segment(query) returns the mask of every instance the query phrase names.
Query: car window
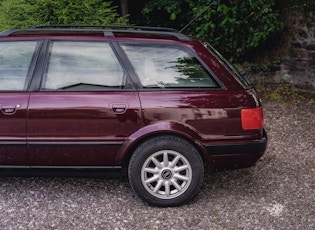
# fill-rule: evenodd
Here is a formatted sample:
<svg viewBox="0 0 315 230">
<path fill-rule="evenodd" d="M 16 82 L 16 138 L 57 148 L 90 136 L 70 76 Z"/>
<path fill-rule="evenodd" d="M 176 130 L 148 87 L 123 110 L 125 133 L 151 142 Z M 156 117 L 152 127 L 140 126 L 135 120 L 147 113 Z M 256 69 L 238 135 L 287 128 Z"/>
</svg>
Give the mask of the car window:
<svg viewBox="0 0 315 230">
<path fill-rule="evenodd" d="M 82 90 L 93 91 L 110 89 L 123 88 L 126 79 L 123 69 L 120 64 L 109 44 L 105 42 L 57 41 L 53 41 L 50 45 L 50 53 L 45 75 L 42 85 L 42 90 L 68 90 L 73 91 Z"/>
<path fill-rule="evenodd" d="M 148 88 L 182 88 L 187 87 L 191 88 L 218 87 L 218 85 L 214 80 L 211 75 L 197 59 L 185 50 L 180 47 L 173 46 L 141 44 L 136 44 L 124 43 L 120 45 L 125 52 L 134 68 L 140 80 L 143 87 Z"/>
<path fill-rule="evenodd" d="M 18 41 L 10 42 L 4 41 L 6 42 L 0 42 L 0 91 L 18 91 L 25 90 L 26 86 L 27 78 L 32 60 L 38 43 L 37 41 Z"/>
</svg>

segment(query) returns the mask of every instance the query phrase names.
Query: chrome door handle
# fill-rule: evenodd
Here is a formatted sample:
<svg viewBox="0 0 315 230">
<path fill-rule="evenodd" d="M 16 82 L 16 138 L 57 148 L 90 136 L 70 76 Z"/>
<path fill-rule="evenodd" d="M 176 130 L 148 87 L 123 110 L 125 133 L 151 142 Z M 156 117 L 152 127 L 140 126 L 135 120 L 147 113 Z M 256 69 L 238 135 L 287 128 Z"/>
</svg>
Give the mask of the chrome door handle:
<svg viewBox="0 0 315 230">
<path fill-rule="evenodd" d="M 125 113 L 128 107 L 128 104 L 126 103 L 114 103 L 110 104 L 110 106 L 113 112 L 118 114 L 122 114 Z"/>
<path fill-rule="evenodd" d="M 10 115 L 15 113 L 18 108 L 19 110 L 21 106 L 18 104 L 16 105 L 1 105 L 1 110 L 3 114 Z"/>
</svg>

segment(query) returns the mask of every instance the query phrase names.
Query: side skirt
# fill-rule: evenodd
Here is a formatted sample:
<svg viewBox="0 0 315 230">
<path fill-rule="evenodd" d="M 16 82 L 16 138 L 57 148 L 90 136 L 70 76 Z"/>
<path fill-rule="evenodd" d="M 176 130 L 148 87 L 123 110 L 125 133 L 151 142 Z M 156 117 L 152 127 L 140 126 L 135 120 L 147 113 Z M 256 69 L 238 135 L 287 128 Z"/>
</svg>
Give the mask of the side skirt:
<svg viewBox="0 0 315 230">
<path fill-rule="evenodd" d="M 121 168 L 120 166 L 109 167 L 91 166 L 87 167 L 83 166 L 73 166 L 69 167 L 63 166 L 37 166 L 33 167 L 27 166 L 18 166 L 0 165 L 0 176 L 17 177 L 64 177 L 87 178 L 118 178 L 122 177 Z"/>
</svg>

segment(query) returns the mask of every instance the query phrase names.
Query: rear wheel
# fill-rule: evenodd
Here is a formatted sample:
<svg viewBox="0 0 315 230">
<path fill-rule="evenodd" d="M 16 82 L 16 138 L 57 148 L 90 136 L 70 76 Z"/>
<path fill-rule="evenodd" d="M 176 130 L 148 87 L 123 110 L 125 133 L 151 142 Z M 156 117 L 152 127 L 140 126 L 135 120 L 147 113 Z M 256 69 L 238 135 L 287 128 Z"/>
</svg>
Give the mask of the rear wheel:
<svg viewBox="0 0 315 230">
<path fill-rule="evenodd" d="M 188 142 L 180 138 L 173 136 L 161 136 L 149 140 L 140 145 L 135 151 L 130 161 L 129 168 L 129 179 L 131 186 L 138 196 L 150 205 L 167 207 L 168 206 L 177 206 L 185 203 L 192 199 L 197 193 L 199 190 L 203 179 L 204 169 L 202 160 L 196 148 Z"/>
</svg>

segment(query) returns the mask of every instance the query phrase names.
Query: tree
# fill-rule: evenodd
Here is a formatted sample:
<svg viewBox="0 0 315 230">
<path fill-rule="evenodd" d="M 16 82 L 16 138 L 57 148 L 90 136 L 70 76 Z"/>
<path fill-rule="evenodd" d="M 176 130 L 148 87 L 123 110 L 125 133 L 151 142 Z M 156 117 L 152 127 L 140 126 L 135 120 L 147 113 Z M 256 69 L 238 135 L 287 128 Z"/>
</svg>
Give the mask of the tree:
<svg viewBox="0 0 315 230">
<path fill-rule="evenodd" d="M 236 0 L 217 0 L 212 3 L 211 7 L 204 12 L 185 32 L 197 37 L 208 41 L 228 57 L 232 57 L 243 61 L 251 52 L 264 44 L 284 28 L 284 23 L 280 20 L 279 13 L 275 7 L 275 0 L 254 0 L 250 1 Z M 166 25 L 180 29 L 197 15 L 204 10 L 208 4 L 209 0 L 149 0 L 142 12 L 152 24 L 161 25 Z M 167 15 L 167 22 L 161 20 L 161 15 Z"/>
<path fill-rule="evenodd" d="M 128 14 L 128 4 L 127 0 L 120 0 L 121 14 L 123 16 L 127 16 Z"/>
<path fill-rule="evenodd" d="M 0 29 L 2 30 L 12 28 L 20 28 L 38 25 L 57 24 L 92 24 L 96 25 L 113 24 L 123 24 L 127 19 L 123 17 L 120 17 L 116 11 L 116 7 L 111 6 L 111 2 L 100 0 L 84 0 L 80 1 L 72 0 L 3 0 L 0 4 Z"/>
</svg>

